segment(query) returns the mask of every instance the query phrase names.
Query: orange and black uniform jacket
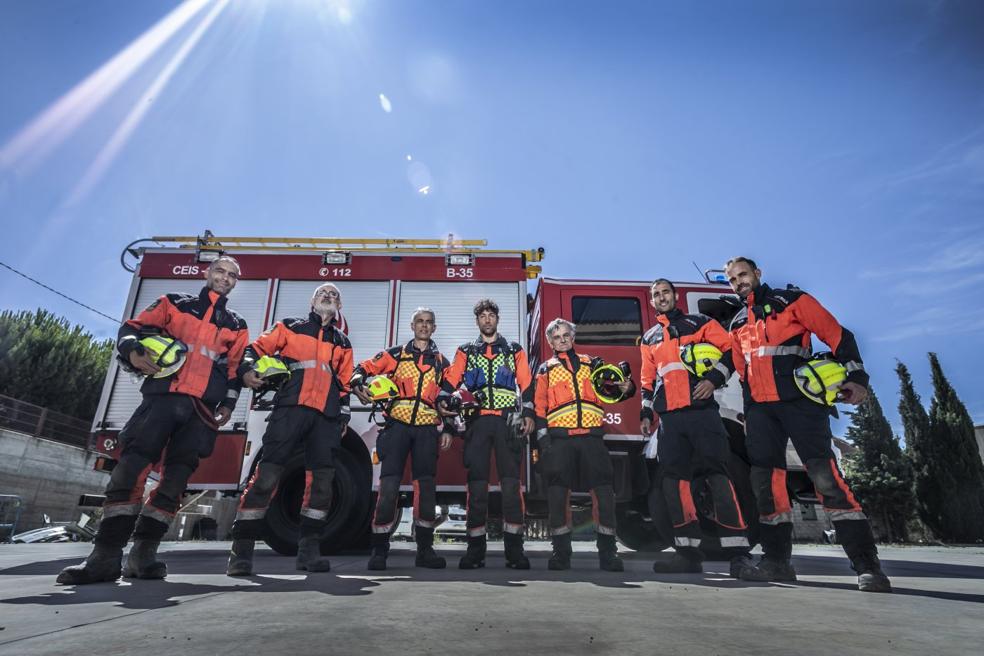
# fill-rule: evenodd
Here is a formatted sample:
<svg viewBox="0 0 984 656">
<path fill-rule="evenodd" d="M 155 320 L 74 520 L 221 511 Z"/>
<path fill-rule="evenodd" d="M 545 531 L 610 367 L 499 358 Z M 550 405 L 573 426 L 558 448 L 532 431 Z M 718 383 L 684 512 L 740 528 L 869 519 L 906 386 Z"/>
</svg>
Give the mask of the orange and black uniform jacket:
<svg viewBox="0 0 984 656">
<path fill-rule="evenodd" d="M 511 343 L 499 334 L 495 342 L 487 343 L 480 337 L 474 341 L 459 346 L 449 369 L 445 372 L 442 387 L 450 395 L 463 384 L 471 393 L 484 391 L 484 403 L 478 414 L 500 416 L 510 408 L 496 410 L 497 390 L 515 393 L 516 386 L 520 391 L 520 400 L 523 416 L 531 418 L 535 416 L 533 404 L 534 387 L 526 353 L 518 343 Z M 514 368 L 510 367 L 510 362 L 514 364 Z"/>
<path fill-rule="evenodd" d="M 187 358 L 184 364 L 174 375 L 163 378 L 146 377 L 140 391 L 146 395 L 172 393 L 183 394 L 199 398 L 209 407 L 223 406 L 234 410 L 242 386 L 237 371 L 248 341 L 247 323 L 237 314 L 226 307 L 226 297 L 204 287 L 198 295 L 172 293 L 160 297 L 133 319 L 123 323 L 118 334 L 117 349 L 125 366 L 129 366 L 129 356 L 138 345 L 141 338 L 153 333 L 161 333 L 183 342 L 188 348 Z"/>
<path fill-rule="evenodd" d="M 657 323 L 644 335 L 640 346 L 642 363 L 641 382 L 643 400 L 641 418 L 654 419 L 654 413 L 659 414 L 693 406 L 698 408 L 718 407 L 714 397 L 704 400 L 693 400 L 692 393 L 694 386 L 703 379 L 709 380 L 717 389 L 726 384 L 734 370 L 731 349 L 731 337 L 718 322 L 701 315 L 688 315 L 677 309 L 656 316 Z M 710 343 L 722 352 L 722 359 L 712 368 L 699 377 L 689 371 L 682 362 L 680 351 L 682 347 L 698 343 Z"/>
<path fill-rule="evenodd" d="M 387 413 L 388 418 L 409 425 L 437 425 L 443 422 L 436 409 L 436 401 L 441 392 L 442 377 L 449 364 L 432 340 L 424 350 L 418 349 L 412 340 L 404 346 L 396 346 L 380 352 L 371 359 L 362 362 L 356 367 L 352 380 L 352 385 L 362 385 L 369 376 L 386 375 L 393 381 L 399 390 L 399 396 L 390 403 Z M 450 422 L 445 422 L 445 426 L 451 433 Z"/>
<path fill-rule="evenodd" d="M 555 355 L 539 366 L 534 384 L 535 421 L 538 438 L 546 434 L 553 436 L 602 435 L 604 411 L 590 378 L 594 358 L 577 353 L 572 349 Z"/>
<path fill-rule="evenodd" d="M 323 327 L 321 317 L 312 311 L 308 317 L 288 318 L 281 320 L 247 347 L 239 373 L 244 375 L 260 357 L 277 355 L 291 371 L 291 376 L 275 396 L 274 402 L 276 407 L 301 405 L 321 412 L 329 417 L 350 416 L 348 382 L 353 372 L 353 357 L 350 341 L 333 323 Z"/>
<path fill-rule="evenodd" d="M 792 377 L 795 369 L 811 356 L 811 333 L 830 347 L 835 359 L 848 369 L 847 381 L 867 386 L 869 378 L 864 369 L 856 341 L 852 333 L 844 327 L 812 296 L 796 288 L 777 290 L 762 284 L 751 292 L 746 299 L 746 310 L 739 314 L 731 324 L 734 364 L 741 378 L 746 402 L 765 402 L 803 398 Z"/>
</svg>

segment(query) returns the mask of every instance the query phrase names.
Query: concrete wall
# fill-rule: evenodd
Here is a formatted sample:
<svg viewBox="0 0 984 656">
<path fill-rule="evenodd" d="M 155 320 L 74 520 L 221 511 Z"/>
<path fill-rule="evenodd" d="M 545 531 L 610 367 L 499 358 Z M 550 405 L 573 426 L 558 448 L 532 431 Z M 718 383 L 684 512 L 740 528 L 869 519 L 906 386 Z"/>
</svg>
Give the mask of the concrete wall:
<svg viewBox="0 0 984 656">
<path fill-rule="evenodd" d="M 77 504 L 80 494 L 102 494 L 108 479 L 108 474 L 92 470 L 95 455 L 83 449 L 0 428 L 0 493 L 20 496 L 25 504 L 16 532 L 21 532 L 42 526 L 42 514 L 46 514 L 55 522 L 76 521 L 82 512 Z"/>
</svg>

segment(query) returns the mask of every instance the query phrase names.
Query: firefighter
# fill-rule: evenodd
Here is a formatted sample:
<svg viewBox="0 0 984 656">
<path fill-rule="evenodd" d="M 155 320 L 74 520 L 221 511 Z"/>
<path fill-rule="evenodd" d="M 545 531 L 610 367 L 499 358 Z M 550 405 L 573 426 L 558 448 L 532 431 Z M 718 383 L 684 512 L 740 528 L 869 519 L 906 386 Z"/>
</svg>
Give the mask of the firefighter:
<svg viewBox="0 0 984 656">
<path fill-rule="evenodd" d="M 722 548 L 738 562 L 746 555 L 749 547 L 745 532 L 746 528 L 728 470 L 729 442 L 713 393 L 726 384 L 734 370 L 731 354 L 731 337 L 717 322 L 701 315 L 686 315 L 676 307 L 677 293 L 673 283 L 665 279 L 657 279 L 650 287 L 651 304 L 657 312 L 656 323 L 644 336 L 640 347 L 642 366 L 641 378 L 642 396 L 641 427 L 644 435 L 652 434 L 652 425 L 658 413 L 657 454 L 660 470 L 656 483 L 661 486 L 673 525 L 675 554 L 670 560 L 657 560 L 652 567 L 658 573 L 702 572 L 701 532 L 691 488 L 695 465 L 705 472 L 714 507 L 713 517 Z"/>
<path fill-rule="evenodd" d="M 733 290 L 745 301 L 746 309 L 732 324 L 733 359 L 742 382 L 745 404 L 746 447 L 752 467 L 751 476 L 760 515 L 760 540 L 765 554 L 756 567 L 743 570 L 741 579 L 761 581 L 794 581 L 797 576 L 791 562 L 792 510 L 786 487 L 786 443 L 791 440 L 836 530 L 838 538 L 858 576 L 860 591 L 891 592 L 890 582 L 881 569 L 872 530 L 864 512 L 844 480 L 831 447 L 832 434 L 828 423 L 832 407 L 806 397 L 798 388 L 795 373 L 811 356 L 811 335 L 815 335 L 831 349 L 833 360 L 843 367 L 847 377 L 837 391 L 840 401 L 856 405 L 866 399 L 868 380 L 854 336 L 835 319 L 815 298 L 797 288 L 775 289 L 763 283 L 757 263 L 742 256 L 726 262 L 726 275 Z"/>
<path fill-rule="evenodd" d="M 547 567 L 552 570 L 570 569 L 572 530 L 569 507 L 571 490 L 579 481 L 591 490 L 600 568 L 609 571 L 622 571 L 624 566 L 618 555 L 615 540 L 615 501 L 612 463 L 603 439 L 603 422 L 604 412 L 591 380 L 591 370 L 602 364 L 600 360 L 574 351 L 576 325 L 558 317 L 547 326 L 545 334 L 555 355 L 539 366 L 534 384 L 535 423 L 540 464 L 547 485 L 549 522 L 552 538 L 553 552 Z M 630 397 L 636 391 L 630 378 L 618 384 L 619 392 Z"/>
<path fill-rule="evenodd" d="M 490 299 L 481 299 L 473 309 L 480 335 L 475 341 L 461 345 L 457 350 L 451 366 L 445 374 L 443 389 L 450 395 L 462 385 L 473 395 L 479 407 L 467 413 L 463 462 L 468 471 L 467 526 L 468 546 L 466 554 L 460 559 L 459 569 L 484 568 L 487 542 L 486 531 L 491 455 L 493 451 L 501 489 L 506 567 L 529 570 L 530 562 L 523 552 L 523 535 L 525 524 L 525 510 L 520 484 L 520 462 L 525 442 L 510 426 L 516 412 L 522 415 L 520 433 L 528 436 L 534 428 L 533 392 L 532 381 L 526 353 L 519 344 L 509 342 L 498 332 L 499 306 Z"/>
<path fill-rule="evenodd" d="M 436 406 L 448 362 L 431 338 L 436 329 L 435 313 L 427 308 L 419 308 L 413 313 L 410 326 L 415 337 L 405 345 L 392 347 L 361 363 L 356 367 L 351 383 L 352 390 L 364 404 L 372 403 L 365 386 L 371 376 L 388 376 L 399 390 L 397 396 L 389 402 L 385 425 L 377 437 L 376 453 L 381 462 L 378 497 L 372 524 L 372 551 L 368 566 L 369 570 L 385 570 L 389 548 L 390 535 L 395 525 L 399 490 L 408 454 L 412 459 L 412 476 L 414 483 L 413 515 L 417 548 L 415 566 L 436 569 L 444 568 L 447 562 L 433 550 L 433 542 L 436 523 L 436 488 L 435 479 L 439 444 L 442 451 L 451 447 L 454 429 L 448 424 L 441 430 L 442 418 Z"/>
<path fill-rule="evenodd" d="M 232 576 L 251 575 L 255 540 L 261 537 L 266 513 L 285 465 L 300 448 L 304 450 L 305 488 L 301 510 L 296 568 L 303 571 L 325 572 L 330 570 L 330 561 L 320 555 L 320 540 L 331 505 L 334 473 L 334 450 L 338 448 L 350 416 L 348 383 L 353 371 L 352 347 L 349 340 L 337 326 L 342 294 L 335 285 L 328 283 L 315 288 L 307 317 L 284 318 L 247 347 L 240 370 L 244 384 L 257 391 L 265 384 L 257 365 L 263 357 L 279 356 L 290 375 L 274 396 L 274 409 L 268 418 L 268 426 L 262 438 L 262 456 L 242 496 L 232 531 L 233 542 L 226 574 Z"/>
<path fill-rule="evenodd" d="M 248 341 L 246 321 L 227 307 L 227 297 L 240 278 L 240 267 L 234 258 L 224 255 L 211 263 L 205 273 L 205 286 L 198 295 L 175 293 L 163 295 L 133 319 L 121 324 L 116 348 L 123 367 L 146 376 L 141 388 L 143 400 L 118 436 L 123 449 L 106 488 L 103 517 L 94 541 L 94 548 L 83 564 L 65 568 L 56 579 L 59 584 L 83 584 L 115 580 L 121 576 L 158 580 L 167 576 L 166 564 L 156 558 L 160 541 L 168 529 L 199 460 L 212 454 L 219 427 L 229 421 L 242 387 L 236 372 Z M 159 483 L 145 504 L 141 504 L 146 478 L 164 453 Z M 168 352 L 173 354 L 178 344 L 183 355 L 174 365 L 161 369 Z M 132 533 L 134 540 L 125 568 L 121 567 L 122 551 Z M 165 352 L 155 352 L 154 344 L 169 343 Z"/>
</svg>

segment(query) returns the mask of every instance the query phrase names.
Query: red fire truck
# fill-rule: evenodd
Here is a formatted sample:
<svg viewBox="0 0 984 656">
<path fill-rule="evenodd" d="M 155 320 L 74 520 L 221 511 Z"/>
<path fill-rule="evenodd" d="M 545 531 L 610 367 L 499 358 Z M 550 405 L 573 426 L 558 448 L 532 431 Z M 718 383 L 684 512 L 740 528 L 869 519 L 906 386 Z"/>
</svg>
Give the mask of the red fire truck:
<svg viewBox="0 0 984 656">
<path fill-rule="evenodd" d="M 553 318 L 562 317 L 576 323 L 578 349 L 612 362 L 629 361 L 636 381 L 640 370 L 639 340 L 656 319 L 648 298 L 648 282 L 540 279 L 533 297 L 527 286 L 540 275 L 544 250 L 494 250 L 485 248 L 485 240 L 449 240 L 241 238 L 216 237 L 207 231 L 203 237 L 157 237 L 129 244 L 120 261 L 134 274 L 124 314 L 129 319 L 165 292 L 198 293 L 207 264 L 221 253 L 231 254 L 242 264 L 242 278 L 229 296 L 229 306 L 246 319 L 252 340 L 282 317 L 306 315 L 314 288 L 326 280 L 337 284 L 343 296 L 342 313 L 357 362 L 411 338 L 410 316 L 417 307 L 430 307 L 436 314 L 435 342 L 450 359 L 458 345 L 475 338 L 474 301 L 492 297 L 500 307 L 500 332 L 508 339 L 526 345 L 533 365 L 549 357 L 542 329 Z M 654 464 L 642 453 L 648 440 L 639 433 L 639 396 L 608 407 L 606 439 L 615 465 L 619 540 L 635 549 L 666 546 L 668 533 L 661 502 L 646 497 Z M 326 548 L 338 549 L 361 544 L 366 539 L 379 468 L 370 459 L 379 427 L 370 419 L 370 410 L 353 398 L 353 415 L 338 455 L 334 500 L 325 536 Z M 192 491 L 217 490 L 232 496 L 241 492 L 259 458 L 267 411 L 245 389 L 231 420 L 220 432 L 213 455 L 203 460 L 190 482 Z M 93 447 L 104 455 L 96 465 L 110 470 L 118 453 L 117 435 L 140 401 L 139 381 L 112 362 L 93 426 Z M 286 468 L 268 515 L 268 545 L 287 555 L 296 551 L 296 537 L 304 480 L 301 454 Z M 703 313 L 725 322 L 735 313 L 734 305 L 720 300 L 730 289 L 708 274 L 704 283 L 678 283 L 681 310 Z M 718 393 L 722 416 L 734 441 L 736 481 L 749 517 L 755 515 L 742 452 L 741 398 L 734 381 Z M 437 483 L 439 504 L 463 504 L 467 484 L 459 440 L 450 451 L 440 454 Z M 527 448 L 523 481 L 529 514 L 546 515 L 545 491 Z M 406 476 L 400 501 L 408 507 L 412 501 L 412 486 Z M 800 497 L 807 485 L 790 475 L 791 488 Z M 590 505 L 588 495 L 574 495 L 574 504 Z M 490 508 L 498 506 L 494 478 Z"/>
</svg>

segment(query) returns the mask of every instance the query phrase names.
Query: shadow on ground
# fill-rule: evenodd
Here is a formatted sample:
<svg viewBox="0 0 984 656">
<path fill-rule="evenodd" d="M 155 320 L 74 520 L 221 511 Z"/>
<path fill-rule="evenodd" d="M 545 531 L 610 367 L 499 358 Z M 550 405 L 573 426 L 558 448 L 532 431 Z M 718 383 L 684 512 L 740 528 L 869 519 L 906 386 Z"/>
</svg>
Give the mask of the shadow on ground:
<svg viewBox="0 0 984 656">
<path fill-rule="evenodd" d="M 335 558 L 333 572 L 307 575 L 294 569 L 294 559 L 267 552 L 257 552 L 254 569 L 259 574 L 243 578 L 223 577 L 227 554 L 213 549 L 163 552 L 162 556 L 168 562 L 171 578 L 160 581 L 129 580 L 83 586 L 54 586 L 54 579 L 63 567 L 79 562 L 78 558 L 36 562 L 0 570 L 0 576 L 51 576 L 52 592 L 0 600 L 0 604 L 38 604 L 48 606 L 64 606 L 110 602 L 128 609 L 149 610 L 178 605 L 186 598 L 228 593 L 245 594 L 304 591 L 336 596 L 368 595 L 381 584 L 460 581 L 507 588 L 522 588 L 533 582 L 555 582 L 590 585 L 614 589 L 638 589 L 646 582 L 663 582 L 675 585 L 726 589 L 768 587 L 806 587 L 854 591 L 857 586 L 852 582 L 801 581 L 791 584 L 752 583 L 734 580 L 727 576 L 727 563 L 706 563 L 706 574 L 667 575 L 653 573 L 649 565 L 653 559 L 652 555 L 635 553 L 622 554 L 628 567 L 625 573 L 599 572 L 595 553 L 579 552 L 574 555 L 572 570 L 560 572 L 546 570 L 546 553 L 533 553 L 533 568 L 524 572 L 503 568 L 501 554 L 490 554 L 485 569 L 463 571 L 455 567 L 464 550 L 441 551 L 448 558 L 449 569 L 430 570 L 413 567 L 413 549 L 395 548 L 391 553 L 388 571 L 369 573 L 362 558 Z M 927 577 L 945 579 L 984 579 L 984 567 L 891 560 L 883 563 L 888 574 L 900 577 Z M 798 556 L 793 561 L 800 576 L 852 576 L 846 558 Z M 973 603 L 984 603 L 984 595 L 897 587 L 895 594 Z M 210 582 L 195 583 L 179 580 L 186 575 L 210 575 L 220 577 L 221 584 Z"/>
</svg>

